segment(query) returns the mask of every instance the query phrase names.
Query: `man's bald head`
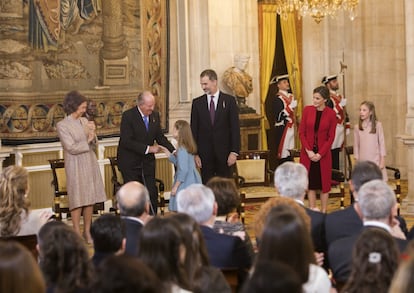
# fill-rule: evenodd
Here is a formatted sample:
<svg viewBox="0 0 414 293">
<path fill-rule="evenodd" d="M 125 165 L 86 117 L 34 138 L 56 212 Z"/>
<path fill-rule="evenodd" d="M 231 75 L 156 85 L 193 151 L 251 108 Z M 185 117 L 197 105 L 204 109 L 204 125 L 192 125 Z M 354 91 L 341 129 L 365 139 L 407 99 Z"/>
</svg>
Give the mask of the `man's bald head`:
<svg viewBox="0 0 414 293">
<path fill-rule="evenodd" d="M 146 187 L 142 184 L 136 181 L 132 181 L 123 185 L 118 191 L 116 195 L 118 206 L 120 210 L 120 214 L 123 216 L 140 217 L 148 208 L 149 197 L 149 193 Z"/>
</svg>

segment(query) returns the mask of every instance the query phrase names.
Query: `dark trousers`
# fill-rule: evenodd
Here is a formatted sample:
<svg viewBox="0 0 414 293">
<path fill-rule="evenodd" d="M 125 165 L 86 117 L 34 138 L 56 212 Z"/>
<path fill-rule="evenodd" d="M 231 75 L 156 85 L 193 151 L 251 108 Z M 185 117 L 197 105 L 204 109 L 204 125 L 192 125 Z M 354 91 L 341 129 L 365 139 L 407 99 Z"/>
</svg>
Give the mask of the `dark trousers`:
<svg viewBox="0 0 414 293">
<path fill-rule="evenodd" d="M 339 156 L 341 149 L 342 148 L 338 148 L 334 149 L 331 149 L 332 161 L 332 167 L 333 169 L 340 170 L 340 163 Z"/>
</svg>

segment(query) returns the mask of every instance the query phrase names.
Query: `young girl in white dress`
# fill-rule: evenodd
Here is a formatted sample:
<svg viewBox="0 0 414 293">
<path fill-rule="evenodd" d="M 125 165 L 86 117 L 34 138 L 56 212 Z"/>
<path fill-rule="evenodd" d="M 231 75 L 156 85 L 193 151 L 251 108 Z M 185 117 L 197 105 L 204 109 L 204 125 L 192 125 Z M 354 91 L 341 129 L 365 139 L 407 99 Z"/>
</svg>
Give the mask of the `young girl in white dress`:
<svg viewBox="0 0 414 293">
<path fill-rule="evenodd" d="M 195 164 L 194 156 L 197 152 L 197 147 L 193 137 L 189 123 L 183 120 L 176 120 L 173 131 L 173 136 L 177 141 L 177 150 L 175 154 L 171 154 L 168 149 L 161 147 L 164 153 L 168 156 L 170 161 L 175 165 L 176 169 L 174 177 L 174 181 L 171 192 L 169 202 L 169 211 L 177 211 L 176 198 L 176 194 L 181 190 L 194 183 L 201 183 L 201 178 Z"/>
<path fill-rule="evenodd" d="M 377 117 L 375 111 L 375 107 L 373 103 L 369 101 L 365 101 L 360 104 L 359 116 L 360 116 L 359 122 L 354 129 L 354 157 L 356 161 L 371 161 L 377 164 L 382 171 L 384 180 L 387 181 L 388 179 L 385 166 L 385 161 L 386 151 L 383 128 L 381 122 L 377 120 Z"/>
</svg>

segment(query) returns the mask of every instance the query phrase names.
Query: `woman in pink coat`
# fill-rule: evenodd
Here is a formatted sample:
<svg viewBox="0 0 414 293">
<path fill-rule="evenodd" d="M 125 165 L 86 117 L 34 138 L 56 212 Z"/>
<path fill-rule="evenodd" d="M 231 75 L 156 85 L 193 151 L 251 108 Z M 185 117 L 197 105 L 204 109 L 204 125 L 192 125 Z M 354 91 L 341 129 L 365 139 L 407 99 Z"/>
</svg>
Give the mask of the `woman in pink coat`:
<svg viewBox="0 0 414 293">
<path fill-rule="evenodd" d="M 307 168 L 309 175 L 309 187 L 308 196 L 310 208 L 312 209 L 316 208 L 316 191 L 321 190 L 320 199 L 321 197 L 321 211 L 326 213 L 327 209 L 328 197 L 331 186 L 332 161 L 330 149 L 335 137 L 336 121 L 335 112 L 330 108 L 326 106 L 326 102 L 329 98 L 329 90 L 323 86 L 313 89 L 313 105 L 304 107 L 302 118 L 299 128 L 299 136 L 301 141 L 302 147 L 300 155 L 300 162 Z"/>
</svg>

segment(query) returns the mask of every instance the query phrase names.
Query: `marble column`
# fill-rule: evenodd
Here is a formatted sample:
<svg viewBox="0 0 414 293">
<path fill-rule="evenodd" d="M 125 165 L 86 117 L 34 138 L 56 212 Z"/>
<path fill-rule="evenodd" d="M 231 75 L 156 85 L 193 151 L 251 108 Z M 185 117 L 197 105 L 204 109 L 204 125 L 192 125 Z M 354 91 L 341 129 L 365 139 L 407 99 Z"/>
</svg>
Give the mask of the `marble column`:
<svg viewBox="0 0 414 293">
<path fill-rule="evenodd" d="M 127 53 L 128 49 L 125 43 L 125 36 L 123 32 L 122 15 L 122 1 L 103 1 L 102 4 L 103 26 L 103 37 L 102 35 L 103 46 L 101 50 L 101 73 L 103 85 L 125 85 L 129 84 L 129 70 Z"/>
</svg>

